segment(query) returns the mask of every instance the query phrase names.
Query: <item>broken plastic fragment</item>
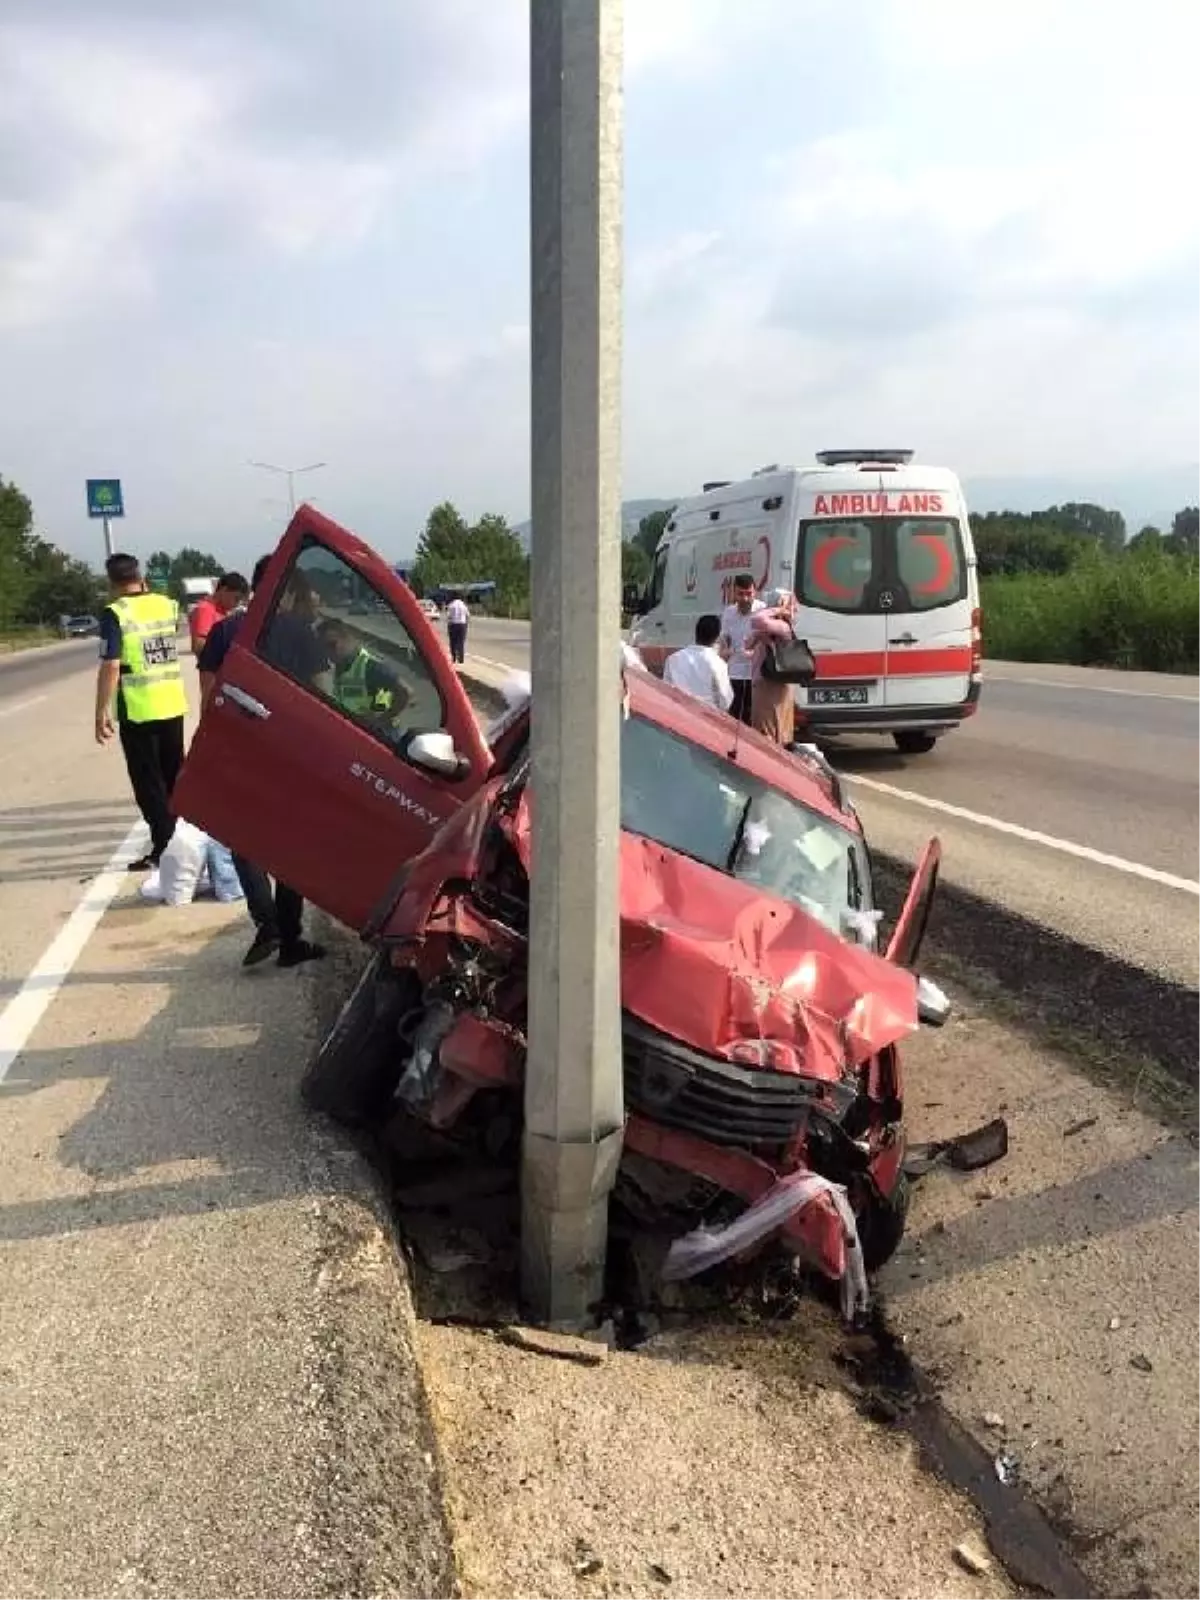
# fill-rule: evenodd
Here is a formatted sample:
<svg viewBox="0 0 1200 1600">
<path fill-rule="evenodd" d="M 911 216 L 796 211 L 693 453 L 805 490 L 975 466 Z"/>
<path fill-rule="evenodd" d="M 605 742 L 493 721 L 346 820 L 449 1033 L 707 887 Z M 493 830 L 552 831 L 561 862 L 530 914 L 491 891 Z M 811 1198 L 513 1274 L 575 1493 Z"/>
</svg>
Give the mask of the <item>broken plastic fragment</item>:
<svg viewBox="0 0 1200 1600">
<path fill-rule="evenodd" d="M 743 847 L 746 854 L 752 857 L 757 857 L 769 841 L 772 835 L 768 824 L 761 821 L 752 821 L 746 824 L 743 841 Z"/>
<path fill-rule="evenodd" d="M 977 1575 L 990 1573 L 992 1563 L 988 1554 L 973 1536 L 968 1536 L 953 1548 L 952 1554 L 957 1563 L 967 1572 Z"/>
<path fill-rule="evenodd" d="M 841 913 L 842 931 L 854 937 L 861 946 L 874 952 L 878 943 L 878 931 L 883 915 L 882 910 L 864 910 L 856 908 L 847 908 Z"/>
<path fill-rule="evenodd" d="M 910 1146 L 904 1165 L 905 1174 L 914 1180 L 922 1177 L 946 1160 L 958 1171 L 976 1171 L 1001 1159 L 1008 1154 L 1008 1128 L 1004 1118 L 996 1118 L 981 1127 L 953 1139 L 919 1146 Z"/>
<path fill-rule="evenodd" d="M 822 827 L 809 829 L 797 842 L 797 847 L 804 858 L 820 873 L 827 872 L 834 862 L 842 858 L 844 853 L 841 844 L 831 830 Z"/>
<path fill-rule="evenodd" d="M 456 1021 L 456 1013 L 449 1005 L 435 1003 L 426 1010 L 414 1034 L 412 1054 L 396 1088 L 396 1098 L 412 1105 L 425 1105 L 431 1099 L 434 1087 L 438 1048 Z"/>
<path fill-rule="evenodd" d="M 501 684 L 500 691 L 507 705 L 511 708 L 519 707 L 531 698 L 531 675 L 526 671 L 515 670 Z"/>
<path fill-rule="evenodd" d="M 842 1311 L 848 1322 L 869 1308 L 869 1291 L 855 1217 L 844 1188 L 813 1172 L 798 1172 L 783 1176 L 732 1223 L 714 1228 L 701 1226 L 673 1242 L 663 1266 L 663 1280 L 669 1282 L 691 1278 L 749 1249 L 785 1224 L 789 1219 L 820 1196 L 827 1194 L 836 1208 L 845 1233 L 845 1268 L 841 1285 Z"/>
</svg>

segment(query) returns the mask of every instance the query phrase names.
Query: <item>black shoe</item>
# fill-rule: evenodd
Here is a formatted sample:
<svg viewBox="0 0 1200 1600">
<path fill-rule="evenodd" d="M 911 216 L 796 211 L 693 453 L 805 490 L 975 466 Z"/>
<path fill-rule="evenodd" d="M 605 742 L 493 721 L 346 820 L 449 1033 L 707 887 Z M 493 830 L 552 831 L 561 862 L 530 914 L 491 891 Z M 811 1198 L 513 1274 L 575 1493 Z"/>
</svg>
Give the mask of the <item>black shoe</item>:
<svg viewBox="0 0 1200 1600">
<path fill-rule="evenodd" d="M 302 939 L 294 944 L 285 947 L 279 952 L 278 965 L 284 968 L 292 968 L 306 962 L 324 958 L 327 952 L 323 946 L 315 942 Z"/>
<path fill-rule="evenodd" d="M 278 934 L 269 929 L 260 929 L 245 956 L 242 965 L 247 968 L 254 967 L 267 960 L 280 949 L 280 940 Z"/>
<path fill-rule="evenodd" d="M 127 870 L 133 872 L 149 871 L 158 868 L 161 859 L 151 854 L 149 854 L 129 863 Z"/>
</svg>

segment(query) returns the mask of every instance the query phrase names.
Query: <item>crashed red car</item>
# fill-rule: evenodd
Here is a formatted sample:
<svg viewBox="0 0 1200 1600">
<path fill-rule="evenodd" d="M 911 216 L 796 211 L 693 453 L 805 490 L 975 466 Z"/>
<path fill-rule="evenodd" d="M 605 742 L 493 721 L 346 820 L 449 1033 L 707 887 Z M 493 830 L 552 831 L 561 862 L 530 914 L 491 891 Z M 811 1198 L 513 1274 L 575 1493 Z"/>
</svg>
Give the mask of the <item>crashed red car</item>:
<svg viewBox="0 0 1200 1600">
<path fill-rule="evenodd" d="M 678 1277 L 770 1238 L 844 1286 L 847 1310 L 862 1303 L 863 1275 L 897 1247 L 906 1211 L 899 1042 L 922 1021 L 944 1021 L 944 1000 L 913 973 L 937 878 L 938 844 L 928 846 L 884 957 L 876 953 L 870 860 L 860 823 L 835 774 L 816 751 L 788 754 L 646 674 L 630 671 L 622 731 L 620 936 L 626 1129 L 615 1201 L 681 1236 L 671 1272 Z M 306 506 L 291 523 L 224 665 L 176 789 L 177 810 L 365 936 L 374 955 L 304 1080 L 308 1100 L 348 1122 L 383 1121 L 399 1106 L 435 1127 L 495 1140 L 497 1128 L 518 1129 L 525 1040 L 529 844 L 528 705 L 516 705 L 484 734 L 439 638 L 409 588 L 363 542 Z M 331 673 L 299 678 L 296 636 L 319 617 L 339 619 L 374 662 L 402 686 L 384 717 L 360 702 L 346 711 Z"/>
</svg>

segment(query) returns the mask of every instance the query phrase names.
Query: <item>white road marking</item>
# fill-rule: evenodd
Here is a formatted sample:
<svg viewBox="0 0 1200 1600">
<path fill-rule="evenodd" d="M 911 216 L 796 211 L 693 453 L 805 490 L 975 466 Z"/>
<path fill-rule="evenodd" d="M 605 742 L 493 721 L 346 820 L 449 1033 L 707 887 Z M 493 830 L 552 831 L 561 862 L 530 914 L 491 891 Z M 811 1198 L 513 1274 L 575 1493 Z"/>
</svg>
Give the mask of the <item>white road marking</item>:
<svg viewBox="0 0 1200 1600">
<path fill-rule="evenodd" d="M 45 695 L 40 695 L 6 706 L 0 707 L 0 719 L 13 715 L 41 704 L 49 697 Z"/>
<path fill-rule="evenodd" d="M 921 807 L 1035 844 L 1166 887 L 1200 896 L 1200 883 L 1154 868 L 1012 823 L 925 795 L 856 774 L 842 774 L 846 781 Z"/>
<path fill-rule="evenodd" d="M 1074 681 L 1069 683 L 1035 677 L 999 675 L 989 679 L 985 666 L 984 688 L 990 683 L 1001 685 L 1011 683 L 1051 688 L 1070 692 L 1077 689 L 1087 692 L 1129 697 L 1188 702 L 1200 708 L 1200 699 L 1195 695 L 1158 691 L 1139 690 Z"/>
<path fill-rule="evenodd" d="M 21 988 L 0 1013 L 0 1085 L 4 1080 L 73 968 L 113 900 L 129 881 L 127 869 L 144 840 L 144 824 L 139 821 L 116 849 L 103 870 L 91 882 L 73 912 L 25 980 Z"/>
</svg>

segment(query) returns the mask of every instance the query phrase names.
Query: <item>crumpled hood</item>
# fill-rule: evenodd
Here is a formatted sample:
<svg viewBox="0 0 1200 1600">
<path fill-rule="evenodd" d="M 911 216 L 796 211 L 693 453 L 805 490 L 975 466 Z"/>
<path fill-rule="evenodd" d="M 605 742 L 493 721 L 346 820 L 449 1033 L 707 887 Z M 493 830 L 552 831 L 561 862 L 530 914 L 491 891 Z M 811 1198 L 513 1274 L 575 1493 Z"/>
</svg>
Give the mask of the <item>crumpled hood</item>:
<svg viewBox="0 0 1200 1600">
<path fill-rule="evenodd" d="M 847 1060 L 857 1065 L 917 1028 L 917 981 L 909 971 L 839 937 L 797 906 L 635 835 L 622 832 L 620 919 L 622 1006 L 645 1023 L 703 1053 L 833 1081 L 843 1076 Z M 514 821 L 513 840 L 528 869 L 528 808 L 523 802 Z"/>
</svg>

